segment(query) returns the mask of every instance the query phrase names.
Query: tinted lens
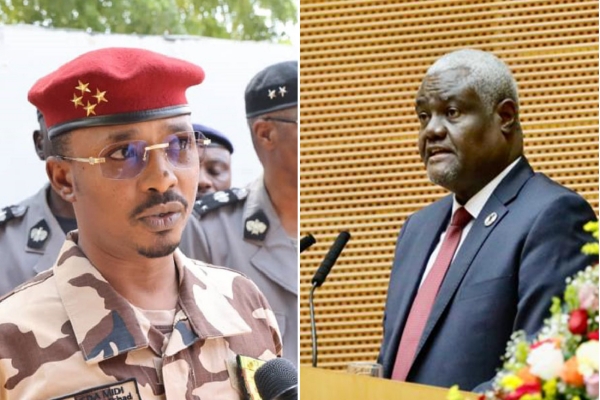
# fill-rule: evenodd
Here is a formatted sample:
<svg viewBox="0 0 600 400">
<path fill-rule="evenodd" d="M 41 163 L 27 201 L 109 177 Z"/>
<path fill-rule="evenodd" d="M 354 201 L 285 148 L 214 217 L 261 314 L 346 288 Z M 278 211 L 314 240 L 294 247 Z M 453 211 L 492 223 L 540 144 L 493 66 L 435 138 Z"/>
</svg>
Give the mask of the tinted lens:
<svg viewBox="0 0 600 400">
<path fill-rule="evenodd" d="M 173 166 L 180 168 L 185 168 L 194 165 L 194 163 L 198 163 L 198 150 L 196 146 L 196 140 L 193 132 L 182 132 L 167 137 L 165 141 L 169 146 L 165 149 L 167 157 Z"/>
<path fill-rule="evenodd" d="M 107 160 L 101 164 L 100 163 L 103 176 L 112 179 L 128 179 L 136 176 L 144 169 L 146 162 L 143 160 L 144 150 L 148 143 L 141 141 L 130 141 L 109 146 L 100 153 L 100 157 L 103 157 Z"/>
<path fill-rule="evenodd" d="M 146 166 L 152 150 L 156 150 L 165 154 L 171 165 L 178 168 L 187 168 L 199 162 L 199 153 L 203 153 L 204 146 L 198 146 L 194 132 L 182 132 L 169 135 L 160 143 L 169 145 L 163 146 L 151 145 L 144 141 L 132 141 L 119 143 L 109 146 L 102 150 L 99 156 L 105 158 L 105 162 L 100 164 L 103 176 L 112 179 L 128 179 L 137 176 Z"/>
</svg>

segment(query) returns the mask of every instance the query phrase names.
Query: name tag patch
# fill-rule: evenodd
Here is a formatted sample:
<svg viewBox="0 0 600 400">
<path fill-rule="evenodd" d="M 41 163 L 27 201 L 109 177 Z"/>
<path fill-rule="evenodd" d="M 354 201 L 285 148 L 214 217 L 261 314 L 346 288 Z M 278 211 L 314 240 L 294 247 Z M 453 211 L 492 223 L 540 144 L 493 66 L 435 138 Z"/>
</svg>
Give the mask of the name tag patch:
<svg viewBox="0 0 600 400">
<path fill-rule="evenodd" d="M 91 388 L 76 393 L 53 399 L 54 400 L 141 400 L 137 385 L 137 382 L 135 378 L 130 378 L 130 379 Z"/>
</svg>

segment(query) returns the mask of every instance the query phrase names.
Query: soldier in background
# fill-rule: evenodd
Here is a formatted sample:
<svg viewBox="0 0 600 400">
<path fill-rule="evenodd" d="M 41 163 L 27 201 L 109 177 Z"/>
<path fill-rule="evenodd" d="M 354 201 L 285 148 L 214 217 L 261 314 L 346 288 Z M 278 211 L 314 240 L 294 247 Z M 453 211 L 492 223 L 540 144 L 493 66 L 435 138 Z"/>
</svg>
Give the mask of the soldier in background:
<svg viewBox="0 0 600 400">
<path fill-rule="evenodd" d="M 195 123 L 193 125 L 194 131 L 200 132 L 212 142 L 206 147 L 204 158 L 200 165 L 200 172 L 196 200 L 200 200 L 204 196 L 211 193 L 222 190 L 228 190 L 231 186 L 231 156 L 234 150 L 233 146 L 227 137 L 222 133 L 213 128 Z"/>
<path fill-rule="evenodd" d="M 29 93 L 29 99 L 44 115 L 54 153 L 47 161 L 47 172 L 54 190 L 74 207 L 79 230 L 69 233 L 53 267 L 9 293 L 0 302 L 0 395 L 1 399 L 98 398 L 189 399 L 193 397 L 212 399 L 238 399 L 241 395 L 233 386 L 238 371 L 228 368 L 238 355 L 268 360 L 281 354 L 281 340 L 276 321 L 265 297 L 249 279 L 234 271 L 188 259 L 177 248 L 195 199 L 200 162 L 207 139 L 193 132 L 185 89 L 203 82 L 204 70 L 193 64 L 146 50 L 127 48 L 107 48 L 86 53 L 37 81 Z"/>
<path fill-rule="evenodd" d="M 194 207 L 196 213 L 200 216 L 199 220 L 191 219 L 186 228 L 181 245 L 182 251 L 191 257 L 217 265 L 222 265 L 238 270 L 253 280 L 266 296 L 274 311 L 282 334 L 284 349 L 283 356 L 298 365 L 298 253 L 297 249 L 298 221 L 298 124 L 298 89 L 297 62 L 289 61 L 272 65 L 261 71 L 248 83 L 245 93 L 246 113 L 254 147 L 265 172 L 245 188 L 216 192 L 203 198 Z"/>
<path fill-rule="evenodd" d="M 0 210 L 0 297 L 27 280 L 32 278 L 38 273 L 46 270 L 52 266 L 68 232 L 77 228 L 74 211 L 72 204 L 62 199 L 47 182 L 35 195 L 16 205 L 5 207 Z M 42 114 L 37 110 L 39 129 L 33 132 L 33 140 L 38 157 L 43 160 L 52 155 L 52 148 Z"/>
</svg>

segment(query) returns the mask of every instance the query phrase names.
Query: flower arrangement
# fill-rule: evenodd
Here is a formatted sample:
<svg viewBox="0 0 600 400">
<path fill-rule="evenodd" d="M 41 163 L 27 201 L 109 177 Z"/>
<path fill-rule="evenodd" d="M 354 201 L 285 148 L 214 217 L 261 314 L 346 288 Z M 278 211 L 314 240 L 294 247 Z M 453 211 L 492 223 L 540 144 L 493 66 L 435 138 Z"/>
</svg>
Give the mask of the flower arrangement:
<svg viewBox="0 0 600 400">
<path fill-rule="evenodd" d="M 598 319 L 599 301 L 599 268 L 598 264 L 588 267 L 567 280 L 563 300 L 554 297 L 550 310 L 551 314 L 533 341 L 529 340 L 523 331 L 513 332 L 503 359 L 503 366 L 494 379 L 492 390 L 480 395 L 479 400 L 597 400 L 599 396 L 599 376 L 598 372 L 599 350 L 599 323 Z M 587 244 L 581 249 L 584 253 L 598 255 L 598 222 L 590 222 L 583 228 L 594 236 L 596 242 Z M 454 385 L 448 393 L 448 400 L 463 400 L 458 388 Z"/>
</svg>

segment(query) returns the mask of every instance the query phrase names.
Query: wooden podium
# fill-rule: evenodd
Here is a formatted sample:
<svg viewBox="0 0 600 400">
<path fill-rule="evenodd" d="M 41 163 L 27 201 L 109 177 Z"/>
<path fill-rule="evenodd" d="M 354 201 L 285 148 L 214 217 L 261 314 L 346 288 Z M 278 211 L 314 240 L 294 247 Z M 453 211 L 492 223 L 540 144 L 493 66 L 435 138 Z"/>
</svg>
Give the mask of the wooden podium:
<svg viewBox="0 0 600 400">
<path fill-rule="evenodd" d="M 310 367 L 300 366 L 300 399 L 305 400 L 349 400 L 353 399 L 364 400 L 446 400 L 448 389 L 411 383 L 399 382 L 386 379 L 381 379 L 365 376 L 348 374 L 342 371 L 334 371 Z M 478 395 L 473 393 L 463 392 L 465 399 L 476 400 Z"/>
</svg>

